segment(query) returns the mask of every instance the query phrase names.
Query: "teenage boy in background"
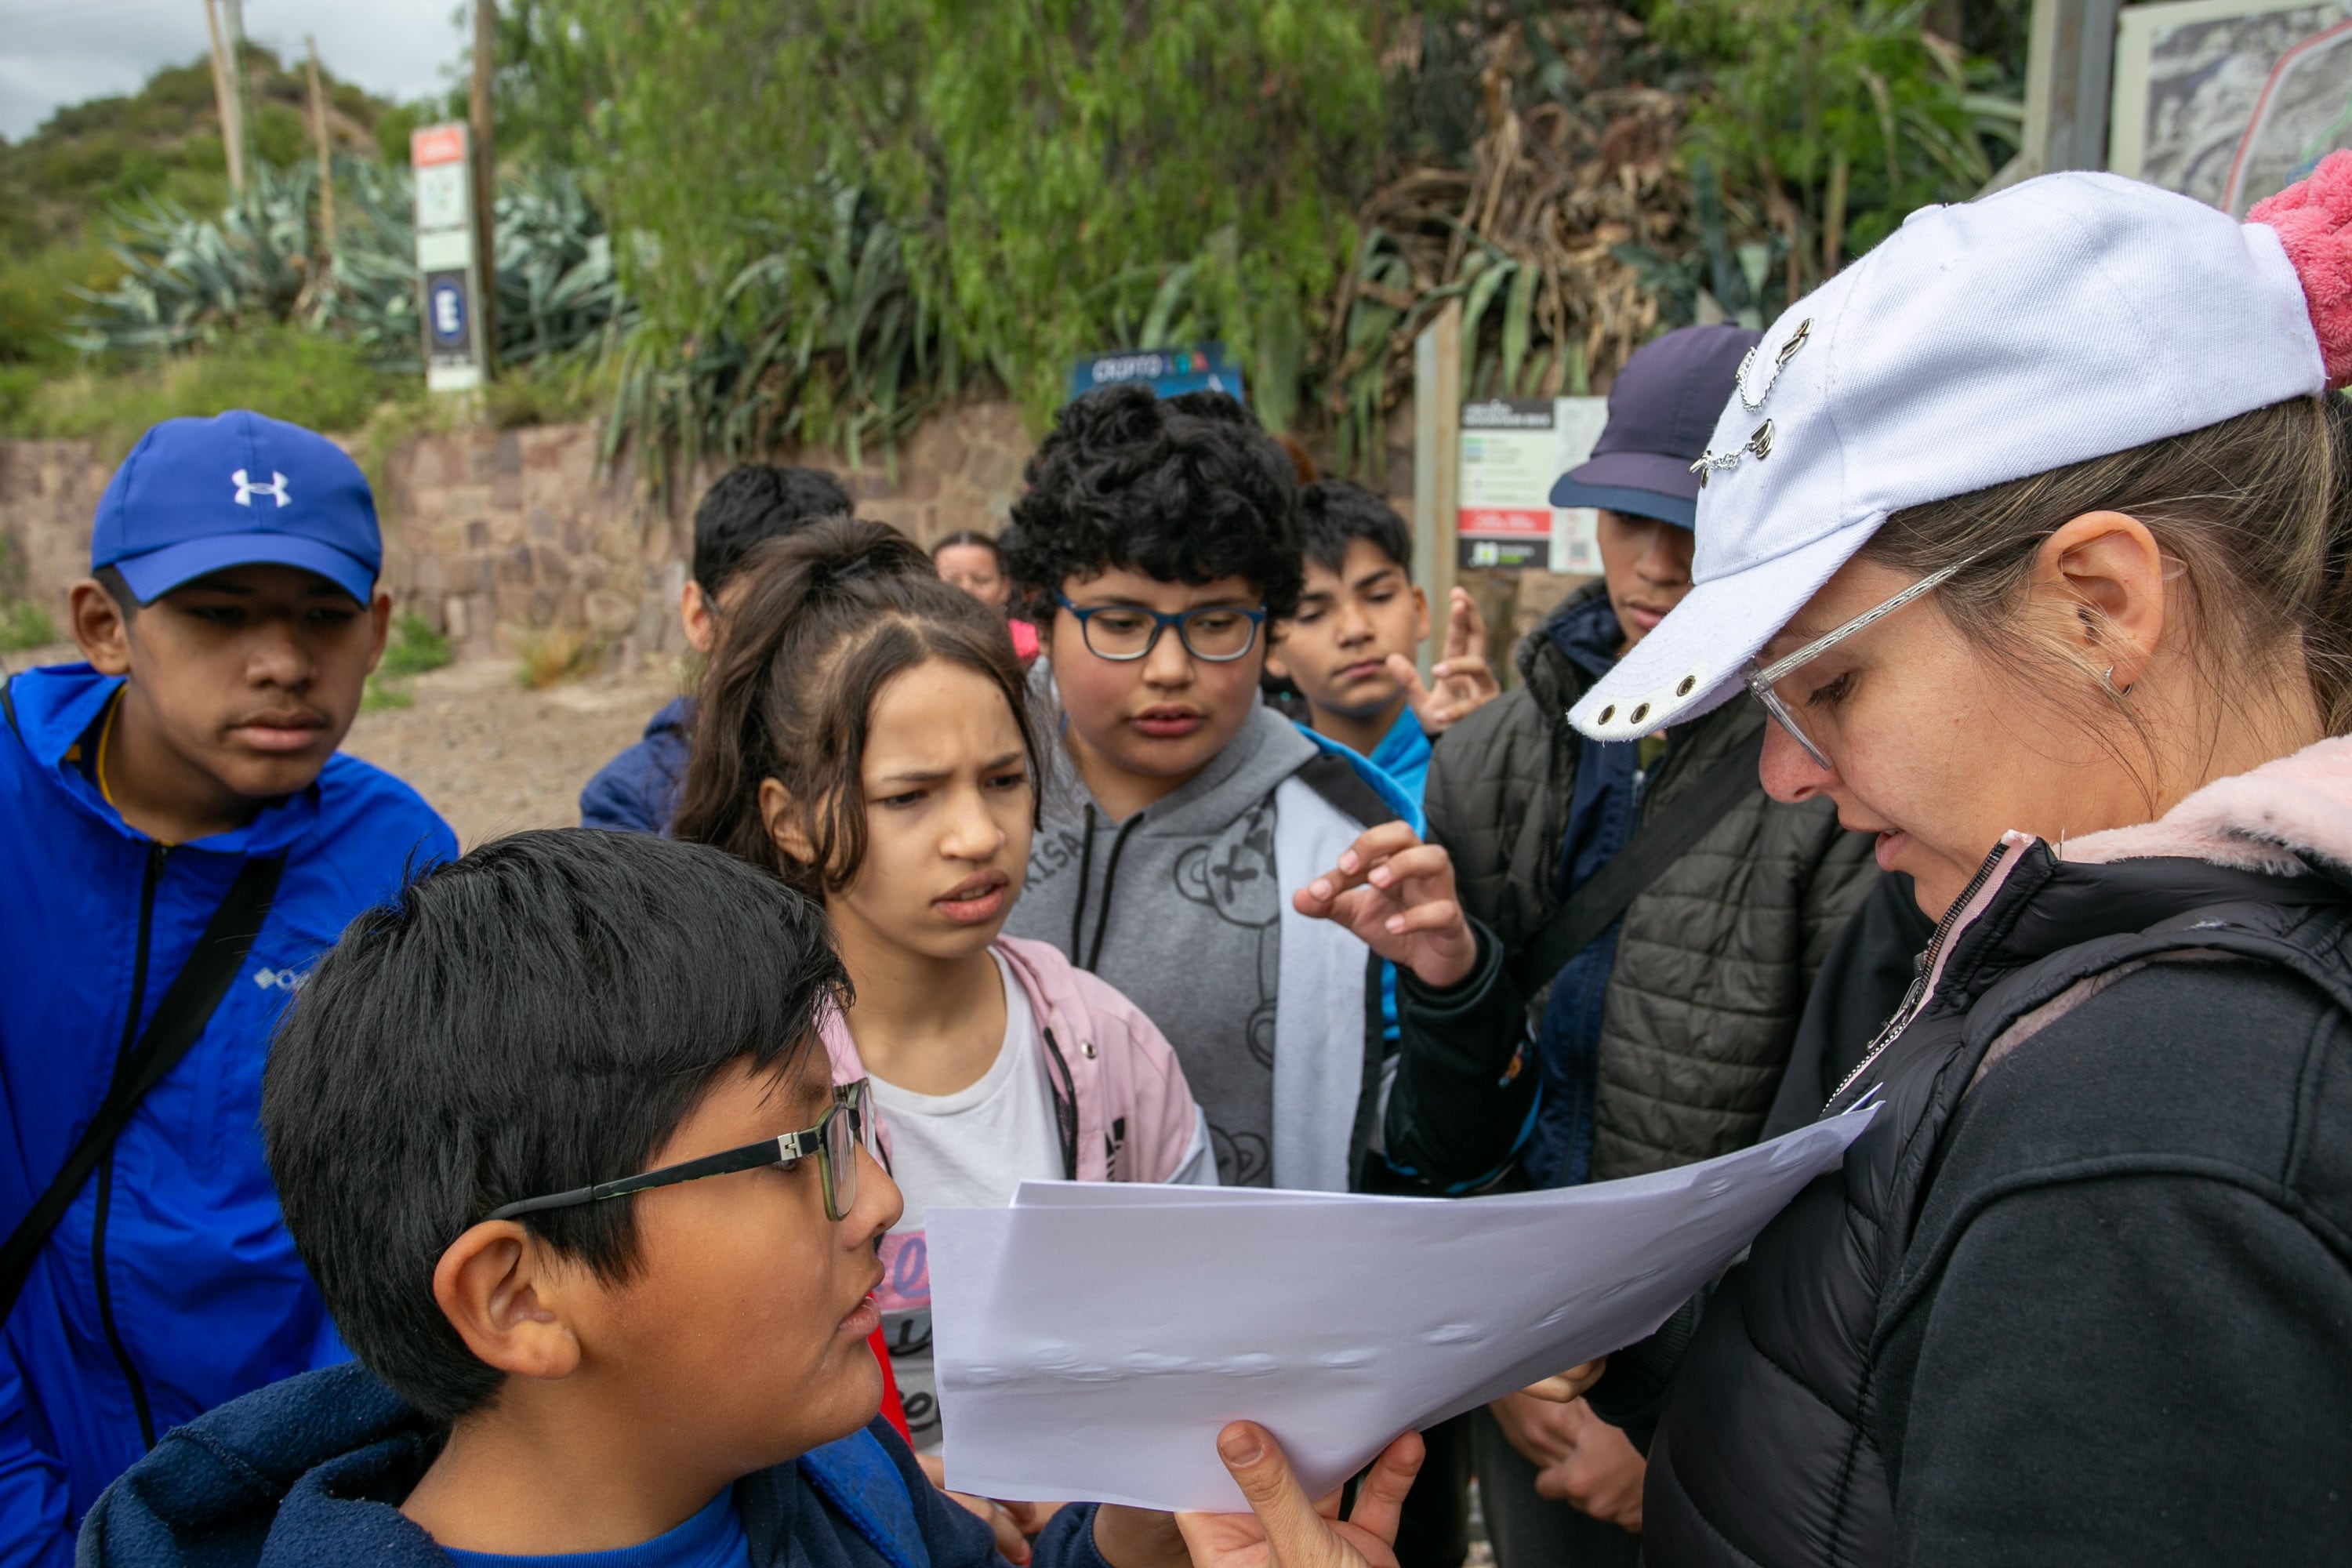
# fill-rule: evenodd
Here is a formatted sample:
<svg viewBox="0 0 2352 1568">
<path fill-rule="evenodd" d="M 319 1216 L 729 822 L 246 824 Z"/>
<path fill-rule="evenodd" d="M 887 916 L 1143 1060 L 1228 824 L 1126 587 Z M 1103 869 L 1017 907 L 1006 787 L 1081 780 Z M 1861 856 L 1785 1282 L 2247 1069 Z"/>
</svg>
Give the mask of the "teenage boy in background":
<svg viewBox="0 0 2352 1568">
<path fill-rule="evenodd" d="M 108 1483 L 172 1427 L 272 1379 L 341 1357 L 320 1300 L 280 1222 L 257 1129 L 268 1033 L 313 961 L 355 914 L 396 889 L 404 869 L 455 855 L 451 832 L 406 785 L 338 751 L 384 641 L 390 601 L 376 586 L 382 552 L 371 495 L 357 466 L 322 437 L 245 412 L 160 424 L 134 447 L 100 498 L 91 540 L 91 576 L 70 590 L 70 631 L 89 662 L 19 673 L 0 692 L 7 723 L 0 738 L 0 941 L 11 974 L 0 995 L 0 1218 L 11 1228 L 0 1285 L 7 1321 L 0 1361 L 0 1563 L 61 1568 L 73 1560 L 73 1528 Z"/>
<path fill-rule="evenodd" d="M 1342 479 L 1306 484 L 1299 494 L 1305 581 L 1297 614 L 1278 626 L 1267 659 L 1267 673 L 1288 680 L 1303 697 L 1307 728 L 1365 756 L 1420 801 L 1433 738 L 1501 692 L 1483 654 L 1486 629 L 1469 594 L 1457 586 L 1452 592 L 1443 658 L 1432 668 L 1433 688 L 1423 684 L 1414 656 L 1431 629 L 1427 596 L 1410 578 L 1411 540 L 1404 520 L 1372 493 Z"/>
<path fill-rule="evenodd" d="M 289 1225 L 359 1362 L 285 1381 L 174 1433 L 100 1502 L 82 1539 L 85 1563 L 124 1568 L 163 1563 L 369 1564 L 378 1568 L 1001 1568 L 989 1528 L 935 1491 L 877 1409 L 882 1375 L 863 1342 L 875 1322 L 878 1240 L 901 1210 L 897 1187 L 872 1154 L 865 1084 L 834 1085 L 816 1025 L 845 986 L 820 910 L 766 872 L 716 849 L 634 836 L 541 831 L 502 839 L 422 879 L 352 928 L 296 1005 L 270 1060 L 261 1121 Z M 1029 1559 L 1040 1568 L 1191 1568 L 1168 1515 L 1076 1503 L 1055 1513 Z M 1383 1546 L 1419 1447 L 1408 1437 L 1373 1467 L 1355 1522 Z M 1226 1520 L 1198 1568 L 1268 1561 L 1244 1520 Z"/>
<path fill-rule="evenodd" d="M 1725 324 L 1670 331 L 1633 354 L 1612 386 L 1608 423 L 1591 459 L 1560 479 L 1552 504 L 1598 507 L 1602 579 L 1570 596 L 1521 647 L 1522 685 L 1456 726 L 1436 752 L 1427 782 L 1430 845 L 1370 837 L 1300 901 L 1345 922 L 1410 971 L 1401 985 L 1403 1017 L 1467 1060 L 1507 1061 L 1533 1023 L 1544 1097 L 1522 1165 L 1531 1185 L 1555 1187 L 1623 1177 L 1708 1159 L 1756 1142 L 1775 1099 L 1815 971 L 1878 877 L 1869 836 L 1843 831 L 1825 799 L 1784 805 L 1766 795 L 1757 768 L 1766 715 L 1757 704 L 1727 704 L 1685 726 L 1630 742 L 1597 743 L 1568 727 L 1566 710 L 1690 592 L 1698 458 L 1758 333 Z M 1473 1465 L 1499 1568 L 1604 1568 L 1637 1559 L 1643 1461 L 1620 1431 L 1575 1405 L 1514 1394 L 1430 1434 L 1431 1466 L 1412 1503 L 1408 1545 L 1444 1536 L 1444 1549 L 1407 1551 L 1406 1568 L 1457 1565 L 1466 1544 L 1458 1510 L 1445 1531 L 1421 1528 L 1444 1502 L 1458 1503 Z M 1386 921 L 1402 914 L 1410 934 L 1391 936 Z"/>
<path fill-rule="evenodd" d="M 1233 398 L 1205 392 L 1159 401 L 1139 387 L 1100 389 L 1067 405 L 1032 461 L 1003 547 L 1018 588 L 1036 608 L 1045 649 L 1034 678 L 1052 748 L 1025 892 L 1005 931 L 1054 943 L 1135 1001 L 1169 1037 L 1209 1125 L 1223 1184 L 1325 1190 L 1401 1183 L 1444 1186 L 1506 1159 L 1517 1126 L 1494 1127 L 1494 1070 L 1398 1047 L 1387 968 L 1342 928 L 1298 914 L 1286 897 L 1377 822 L 1418 823 L 1418 805 L 1361 757 L 1292 725 L 1258 701 L 1266 622 L 1294 614 L 1301 584 L 1297 483 L 1289 459 Z"/>
<path fill-rule="evenodd" d="M 706 493 L 695 511 L 691 574 L 681 589 L 680 614 L 689 647 L 698 655 L 709 655 L 734 600 L 732 581 L 745 555 L 756 545 L 824 517 L 850 515 L 853 500 L 834 475 L 806 467 L 742 465 L 721 476 Z M 693 699 L 680 695 L 650 719 L 641 739 L 615 755 L 590 780 L 579 797 L 583 826 L 653 833 L 665 833 L 678 800 L 693 728 Z"/>
</svg>

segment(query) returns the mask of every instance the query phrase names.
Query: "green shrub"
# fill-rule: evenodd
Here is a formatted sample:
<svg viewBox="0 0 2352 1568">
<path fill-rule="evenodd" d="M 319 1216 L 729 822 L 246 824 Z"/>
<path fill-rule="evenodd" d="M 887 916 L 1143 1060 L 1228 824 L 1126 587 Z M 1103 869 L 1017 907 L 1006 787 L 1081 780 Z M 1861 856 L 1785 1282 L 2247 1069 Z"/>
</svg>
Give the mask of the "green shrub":
<svg viewBox="0 0 2352 1568">
<path fill-rule="evenodd" d="M 361 708 L 364 713 L 405 709 L 413 705 L 415 696 L 404 682 L 386 678 L 381 672 L 369 676 L 364 683 Z"/>
<path fill-rule="evenodd" d="M 16 653 L 47 646 L 58 640 L 56 627 L 47 611 L 37 604 L 23 601 L 0 604 L 0 653 Z"/>
<path fill-rule="evenodd" d="M 383 678 L 398 678 L 411 676 L 444 667 L 451 662 L 453 656 L 448 638 L 435 630 L 421 616 L 411 613 L 397 617 L 376 674 Z"/>
<path fill-rule="evenodd" d="M 324 432 L 355 432 L 394 385 L 350 343 L 295 328 L 258 328 L 194 353 L 110 372 L 87 368 L 42 379 L 6 417 L 6 434 L 89 438 L 109 453 L 125 450 L 145 429 L 166 417 L 209 415 L 242 407 Z"/>
<path fill-rule="evenodd" d="M 1925 0 L 1654 0 L 1654 35 L 1696 71 L 1687 140 L 1705 254 L 1693 258 L 1717 302 L 1753 325 L 1873 245 L 1918 205 L 1973 196 L 2017 143 L 2016 123 L 1998 114 L 1999 100 L 1979 99 L 1959 47 L 1924 27 Z"/>
</svg>

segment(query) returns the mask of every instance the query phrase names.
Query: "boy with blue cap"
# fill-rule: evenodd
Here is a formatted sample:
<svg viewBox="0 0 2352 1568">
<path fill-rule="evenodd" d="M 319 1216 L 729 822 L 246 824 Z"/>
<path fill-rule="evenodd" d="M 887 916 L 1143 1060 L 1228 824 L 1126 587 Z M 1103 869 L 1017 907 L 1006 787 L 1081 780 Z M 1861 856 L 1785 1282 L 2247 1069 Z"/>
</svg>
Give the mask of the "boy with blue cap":
<svg viewBox="0 0 2352 1568">
<path fill-rule="evenodd" d="M 1598 508 L 1601 579 L 1571 595 L 1519 649 L 1520 686 L 1454 726 L 1435 750 L 1426 785 L 1427 844 L 1392 826 L 1366 835 L 1336 870 L 1298 895 L 1300 910 L 1340 920 L 1401 968 L 1400 1009 L 1413 1026 L 1502 1073 L 1529 1035 L 1543 1091 L 1521 1165 L 1529 1185 L 1557 1188 L 1708 1160 L 1757 1141 L 1792 1047 L 1811 981 L 1832 942 L 1877 876 L 1867 837 L 1844 832 L 1823 803 L 1776 804 L 1758 781 L 1762 715 L 1729 706 L 1695 722 L 1603 743 L 1576 734 L 1565 711 L 1690 593 L 1698 460 L 1758 333 L 1719 324 L 1669 331 L 1632 355 L 1610 390 L 1608 423 L 1591 459 L 1559 479 L 1553 505 Z M 1464 1438 L 1432 1433 L 1430 1471 L 1416 1500 L 1454 1496 L 1474 1464 L 1499 1568 L 1597 1568 L 1637 1558 L 1643 1465 L 1624 1437 L 1585 1408 L 1513 1394 L 1470 1416 Z M 1459 1563 L 1450 1538 L 1405 1566 Z"/>
<path fill-rule="evenodd" d="M 133 447 L 101 498 L 92 531 L 91 575 L 70 591 L 70 630 L 87 662 L 21 672 L 0 688 L 0 785 L 11 826 L 0 837 L 0 942 L 19 981 L 0 992 L 0 1217 L 10 1229 L 0 1260 L 0 1564 L 60 1568 L 72 1560 L 72 1531 L 105 1485 L 169 1429 L 227 1398 L 344 1353 L 281 1223 L 257 1133 L 261 1070 L 271 1028 L 310 965 L 352 917 L 397 889 L 404 868 L 455 856 L 452 832 L 408 786 L 338 751 L 384 641 L 391 604 L 378 585 L 383 552 L 371 493 L 356 464 L 321 436 L 245 411 L 159 424 Z"/>
</svg>

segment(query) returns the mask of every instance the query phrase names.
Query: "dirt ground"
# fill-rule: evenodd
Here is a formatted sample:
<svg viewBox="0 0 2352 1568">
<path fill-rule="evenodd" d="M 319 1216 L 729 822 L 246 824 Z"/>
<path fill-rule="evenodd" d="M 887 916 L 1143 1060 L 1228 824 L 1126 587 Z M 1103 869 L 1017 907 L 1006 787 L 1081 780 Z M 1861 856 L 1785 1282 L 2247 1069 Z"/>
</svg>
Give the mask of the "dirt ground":
<svg viewBox="0 0 2352 1568">
<path fill-rule="evenodd" d="M 407 781 L 449 822 L 465 848 L 521 828 L 578 825 L 577 795 L 589 778 L 619 750 L 639 738 L 646 721 L 679 689 L 671 677 L 597 675 L 534 692 L 517 684 L 515 661 L 501 658 L 464 661 L 410 679 L 411 706 L 361 713 L 341 748 Z M 60 644 L 0 657 L 0 673 L 74 661 L 80 657 L 70 644 Z"/>
<path fill-rule="evenodd" d="M 465 660 L 409 680 L 412 706 L 362 713 L 342 749 L 406 780 L 449 822 L 465 847 L 520 828 L 577 825 L 577 795 L 587 780 L 615 752 L 638 738 L 647 719 L 677 691 L 674 682 L 657 678 L 598 675 L 537 691 L 520 688 L 511 659 Z"/>
</svg>

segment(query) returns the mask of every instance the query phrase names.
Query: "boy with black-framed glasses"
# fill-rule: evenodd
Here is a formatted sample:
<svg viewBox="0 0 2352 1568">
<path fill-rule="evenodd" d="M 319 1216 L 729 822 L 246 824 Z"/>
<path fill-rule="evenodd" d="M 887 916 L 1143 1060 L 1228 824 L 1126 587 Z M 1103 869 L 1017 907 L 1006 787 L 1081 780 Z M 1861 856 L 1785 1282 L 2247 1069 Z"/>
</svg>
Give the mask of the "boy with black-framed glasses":
<svg viewBox="0 0 2352 1568">
<path fill-rule="evenodd" d="M 344 1562 L 445 1568 L 449 1564 L 898 1568 L 997 1568 L 990 1529 L 933 1489 L 896 1433 L 876 1416 L 882 1375 L 869 1350 L 880 1237 L 901 1212 L 897 1188 L 868 1151 L 863 1084 L 835 1086 L 816 1024 L 845 984 L 819 910 L 765 873 L 716 849 L 636 835 L 564 831 L 516 835 L 416 879 L 395 901 L 362 916 L 316 971 L 275 1043 L 264 1090 L 262 1131 L 290 1230 L 357 1362 L 276 1384 L 176 1430 L 98 1501 L 81 1544 L 83 1562 Z M 1038 1568 L 1181 1568 L 1186 1554 L 1168 1516 L 1085 1505 L 1063 1510 L 1034 1545 Z"/>
<path fill-rule="evenodd" d="M 1290 458 L 1236 401 L 1212 392 L 1160 400 L 1133 386 L 1097 390 L 1066 406 L 1031 463 L 1001 547 L 1045 647 L 1032 676 L 1053 746 L 1024 893 L 1005 931 L 1051 942 L 1134 1000 L 1168 1037 L 1207 1121 L 1223 1184 L 1325 1190 L 1442 1187 L 1462 1139 L 1426 1136 L 1450 1102 L 1488 1104 L 1488 1084 L 1455 1080 L 1449 1063 L 1400 1049 L 1390 969 L 1344 930 L 1297 915 L 1288 897 L 1370 826 L 1420 819 L 1416 800 L 1359 755 L 1295 727 L 1259 700 L 1268 623 L 1295 614 L 1302 584 L 1298 486 Z"/>
</svg>

